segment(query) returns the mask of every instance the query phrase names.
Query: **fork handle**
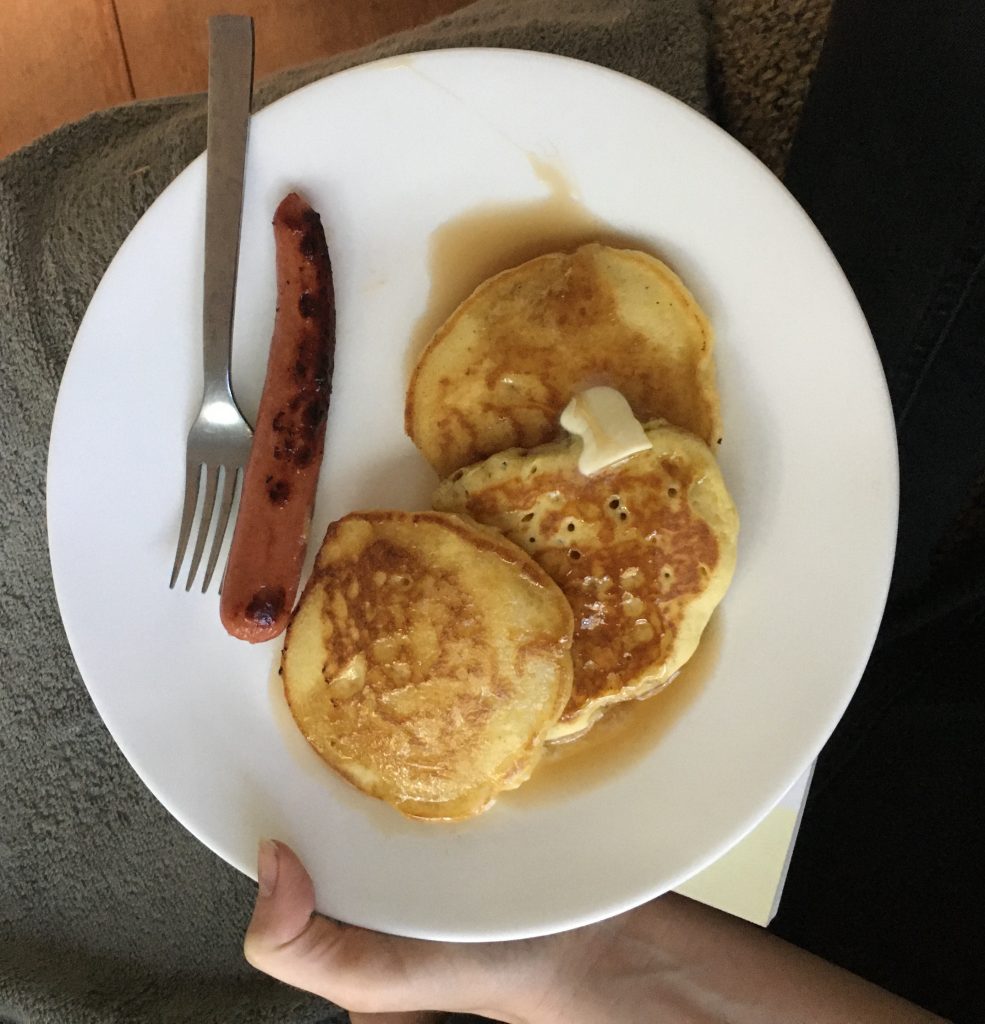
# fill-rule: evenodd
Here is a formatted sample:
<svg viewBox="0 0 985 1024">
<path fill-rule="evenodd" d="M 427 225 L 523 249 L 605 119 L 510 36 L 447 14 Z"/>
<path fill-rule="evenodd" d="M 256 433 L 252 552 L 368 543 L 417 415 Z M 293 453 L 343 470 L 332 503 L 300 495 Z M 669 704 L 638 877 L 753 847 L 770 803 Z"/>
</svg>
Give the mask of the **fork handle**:
<svg viewBox="0 0 985 1024">
<path fill-rule="evenodd" d="M 209 62 L 206 206 L 203 319 L 203 362 L 205 394 L 231 394 L 230 365 L 233 319 L 240 238 L 246 148 L 253 87 L 254 38 L 252 17 L 223 15 L 209 18 L 210 53 Z"/>
</svg>

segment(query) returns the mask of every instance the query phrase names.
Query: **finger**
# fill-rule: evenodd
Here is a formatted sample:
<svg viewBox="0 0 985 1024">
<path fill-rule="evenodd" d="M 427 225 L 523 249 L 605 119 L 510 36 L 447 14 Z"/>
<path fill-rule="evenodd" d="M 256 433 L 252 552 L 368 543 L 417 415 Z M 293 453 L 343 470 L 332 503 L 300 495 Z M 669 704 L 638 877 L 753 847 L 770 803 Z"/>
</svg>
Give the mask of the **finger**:
<svg viewBox="0 0 985 1024">
<path fill-rule="evenodd" d="M 418 1012 L 406 1012 L 375 1014 L 357 1013 L 349 1013 L 350 1024 L 439 1024 L 446 1019 L 447 1015 L 441 1012 L 422 1011 Z"/>
<path fill-rule="evenodd" d="M 454 1010 L 471 1008 L 483 976 L 470 952 L 451 944 L 399 938 L 353 926 L 342 925 L 314 913 L 314 888 L 309 875 L 293 851 L 283 843 L 263 841 L 258 859 L 259 888 L 255 909 L 244 940 L 244 955 L 253 966 L 288 984 L 309 991 L 356 1012 L 380 1013 L 432 1007 Z"/>
<path fill-rule="evenodd" d="M 302 934 L 307 927 L 314 909 L 315 894 L 312 880 L 291 850 L 283 844 L 265 839 L 260 842 L 258 853 L 258 895 L 252 920 L 248 928 L 247 943 L 251 943 L 251 933 L 261 937 L 265 946 L 281 946 Z"/>
<path fill-rule="evenodd" d="M 343 957 L 338 949 L 346 929 L 337 923 L 314 913 L 314 888 L 311 878 L 292 850 L 284 844 L 270 840 L 261 840 L 258 852 L 258 891 L 253 916 L 248 926 L 244 942 L 244 954 L 251 964 L 273 977 L 346 1006 L 351 1004 L 338 995 L 351 987 L 351 970 L 343 970 Z"/>
</svg>

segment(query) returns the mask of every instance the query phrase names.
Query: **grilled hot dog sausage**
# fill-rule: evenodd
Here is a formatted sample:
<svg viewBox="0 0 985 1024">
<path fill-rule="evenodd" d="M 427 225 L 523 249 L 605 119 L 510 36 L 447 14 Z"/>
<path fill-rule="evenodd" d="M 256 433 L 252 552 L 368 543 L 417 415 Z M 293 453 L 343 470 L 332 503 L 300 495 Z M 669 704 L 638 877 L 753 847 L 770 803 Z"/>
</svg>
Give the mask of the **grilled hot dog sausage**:
<svg viewBox="0 0 985 1024">
<path fill-rule="evenodd" d="M 300 579 L 323 450 L 334 360 L 335 314 L 331 266 L 319 215 L 298 195 L 292 192 L 279 204 L 273 220 L 277 273 L 277 310 L 266 375 L 221 596 L 220 616 L 229 634 L 256 644 L 281 634 L 289 621 Z"/>
</svg>

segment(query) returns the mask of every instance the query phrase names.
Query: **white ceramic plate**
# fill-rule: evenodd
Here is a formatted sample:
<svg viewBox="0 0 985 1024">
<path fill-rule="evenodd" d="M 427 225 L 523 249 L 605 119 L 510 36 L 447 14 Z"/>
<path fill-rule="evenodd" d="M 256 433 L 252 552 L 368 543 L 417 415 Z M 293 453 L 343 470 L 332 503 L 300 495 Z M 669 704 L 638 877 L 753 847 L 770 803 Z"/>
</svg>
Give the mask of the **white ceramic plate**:
<svg viewBox="0 0 985 1024">
<path fill-rule="evenodd" d="M 325 768 L 293 727 L 275 679 L 280 643 L 254 648 L 226 637 L 219 623 L 216 597 L 167 590 L 182 495 L 185 437 L 198 397 L 205 160 L 195 160 L 146 213 L 113 260 L 87 311 L 65 371 L 49 448 L 48 515 L 54 580 L 67 634 L 94 703 L 135 770 L 170 812 L 219 855 L 253 877 L 256 838 L 276 836 L 294 845 L 314 875 L 320 909 L 341 919 L 414 936 L 471 940 L 537 935 L 600 919 L 668 890 L 718 857 L 757 823 L 815 757 L 846 706 L 869 654 L 886 595 L 895 538 L 897 483 L 894 431 L 884 380 L 866 324 L 837 265 L 807 218 L 771 174 L 719 129 L 675 100 L 638 82 L 586 63 L 515 50 L 438 51 L 383 61 L 312 84 L 256 115 L 250 133 L 233 379 L 248 418 L 257 407 L 275 300 L 271 214 L 283 194 L 296 187 L 322 212 L 336 269 L 338 361 L 311 549 L 330 521 L 357 507 L 426 508 L 434 479 L 401 428 L 408 353 L 485 273 L 534 248 L 593 234 L 629 239 L 666 259 L 688 283 L 714 323 L 726 433 L 721 462 L 743 518 L 738 571 L 716 626 L 717 651 L 705 678 L 651 749 L 598 776 L 532 800 L 504 798 L 487 814 L 459 825 L 415 823 L 348 787 Z"/>
</svg>

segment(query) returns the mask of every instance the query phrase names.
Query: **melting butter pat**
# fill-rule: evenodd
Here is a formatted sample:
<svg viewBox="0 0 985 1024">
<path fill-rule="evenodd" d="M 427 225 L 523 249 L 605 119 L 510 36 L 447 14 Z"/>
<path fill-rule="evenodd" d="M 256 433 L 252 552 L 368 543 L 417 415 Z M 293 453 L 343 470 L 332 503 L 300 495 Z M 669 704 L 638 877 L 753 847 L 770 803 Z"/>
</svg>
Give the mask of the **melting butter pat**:
<svg viewBox="0 0 985 1024">
<path fill-rule="evenodd" d="M 580 436 L 582 444 L 578 467 L 582 474 L 591 475 L 636 453 L 653 448 L 651 443 L 624 396 L 612 387 L 599 386 L 590 388 L 573 397 L 560 416 L 560 425 L 570 433 Z"/>
</svg>

